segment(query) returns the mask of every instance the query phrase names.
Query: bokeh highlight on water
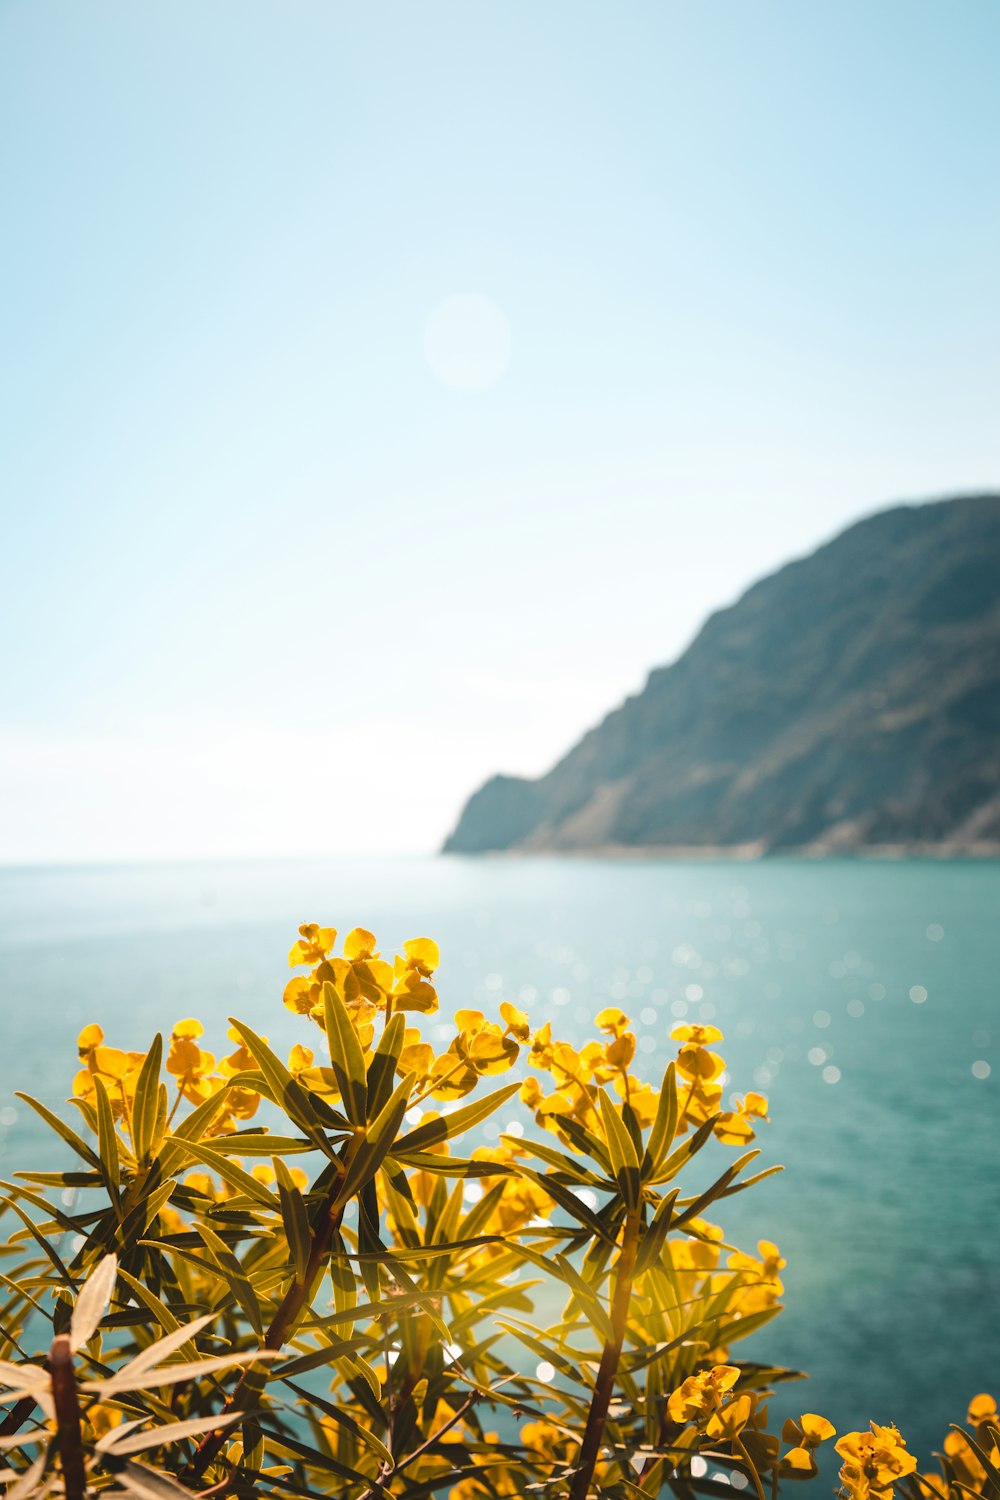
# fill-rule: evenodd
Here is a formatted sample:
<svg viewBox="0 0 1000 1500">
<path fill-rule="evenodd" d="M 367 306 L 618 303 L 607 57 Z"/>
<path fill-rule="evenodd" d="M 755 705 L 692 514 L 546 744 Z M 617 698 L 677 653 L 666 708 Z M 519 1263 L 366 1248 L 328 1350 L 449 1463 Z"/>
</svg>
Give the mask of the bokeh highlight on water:
<svg viewBox="0 0 1000 1500">
<path fill-rule="evenodd" d="M 191 1014 L 206 1021 L 208 1047 L 223 1051 L 226 1016 L 237 1014 L 286 1049 L 296 1040 L 319 1041 L 280 1006 L 288 948 L 300 921 L 372 927 L 386 950 L 415 935 L 433 935 L 442 947 L 440 1036 L 453 1009 L 514 999 L 572 1041 L 585 1039 L 597 1008 L 616 1002 L 636 1021 L 641 1070 L 655 1082 L 675 1048 L 668 1031 L 682 1019 L 709 1019 L 723 1029 L 732 1088 L 761 1088 L 772 1100 L 773 1121 L 759 1132 L 763 1165 L 782 1161 L 785 1173 L 728 1203 L 718 1217 L 732 1241 L 774 1238 L 787 1258 L 785 1313 L 739 1352 L 809 1370 L 809 1385 L 779 1391 L 775 1411 L 823 1411 L 841 1429 L 892 1419 L 924 1461 L 977 1390 L 1000 1392 L 997 1153 L 1000 1139 L 1000 864 L 936 861 L 704 863 L 538 859 L 321 861 L 0 870 L 0 1169 L 60 1167 L 64 1149 L 11 1094 L 21 1088 L 60 1108 L 75 1068 L 75 1036 L 84 1023 L 98 1019 L 116 1046 L 144 1048 L 155 1030 Z M 487 1127 L 505 1129 L 513 1110 Z"/>
</svg>

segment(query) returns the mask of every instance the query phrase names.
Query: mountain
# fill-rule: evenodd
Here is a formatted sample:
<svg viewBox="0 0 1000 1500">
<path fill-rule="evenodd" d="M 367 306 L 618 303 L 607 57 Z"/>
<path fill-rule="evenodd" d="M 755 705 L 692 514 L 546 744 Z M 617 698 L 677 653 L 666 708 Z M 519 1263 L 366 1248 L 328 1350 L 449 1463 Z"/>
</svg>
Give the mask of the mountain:
<svg viewBox="0 0 1000 1500">
<path fill-rule="evenodd" d="M 651 673 L 643 690 L 612 712 L 539 780 L 496 775 L 470 798 L 444 850 L 465 853 L 501 850 L 725 849 L 750 853 L 796 849 L 819 853 L 884 848 L 1000 853 L 1000 494 L 985 494 L 892 508 L 862 520 L 825 545 L 755 584 L 735 604 L 712 615 L 680 659 Z"/>
</svg>

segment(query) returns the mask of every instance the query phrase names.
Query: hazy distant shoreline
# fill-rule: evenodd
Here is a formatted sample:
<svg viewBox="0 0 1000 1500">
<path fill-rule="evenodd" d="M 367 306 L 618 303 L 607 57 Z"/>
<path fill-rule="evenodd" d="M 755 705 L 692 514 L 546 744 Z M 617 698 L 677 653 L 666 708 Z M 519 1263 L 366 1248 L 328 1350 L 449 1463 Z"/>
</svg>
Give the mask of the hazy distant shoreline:
<svg viewBox="0 0 1000 1500">
<path fill-rule="evenodd" d="M 470 855 L 465 851 L 444 851 L 478 859 L 556 857 L 564 858 L 621 860 L 652 859 L 687 861 L 726 861 L 740 863 L 786 858 L 815 860 L 844 859 L 895 861 L 914 858 L 987 860 L 1000 858 L 1000 841 L 910 841 L 863 846 L 839 846 L 832 844 L 816 844 L 792 847 L 771 848 L 760 844 L 721 845 L 640 845 L 604 844 L 591 847 L 562 847 L 540 843 L 503 849 L 478 851 Z"/>
</svg>

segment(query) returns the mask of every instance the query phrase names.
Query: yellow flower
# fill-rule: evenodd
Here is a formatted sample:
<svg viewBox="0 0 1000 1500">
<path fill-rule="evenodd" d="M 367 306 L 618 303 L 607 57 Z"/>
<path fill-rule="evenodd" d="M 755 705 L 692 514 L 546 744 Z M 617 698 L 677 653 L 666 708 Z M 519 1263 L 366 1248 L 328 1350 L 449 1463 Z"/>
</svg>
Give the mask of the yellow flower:
<svg viewBox="0 0 1000 1500">
<path fill-rule="evenodd" d="M 522 1427 L 520 1435 L 524 1445 L 551 1463 L 557 1462 L 559 1457 L 559 1444 L 564 1438 L 558 1427 L 551 1423 L 542 1421 L 528 1422 Z"/>
<path fill-rule="evenodd" d="M 230 1027 L 227 1032 L 228 1039 L 238 1044 L 235 1050 L 226 1057 L 222 1058 L 219 1064 L 219 1072 L 226 1078 L 230 1078 L 241 1072 L 254 1070 L 258 1067 L 252 1054 L 243 1042 L 238 1031 L 234 1027 Z M 266 1037 L 261 1039 L 268 1042 Z"/>
<path fill-rule="evenodd" d="M 707 1436 L 715 1440 L 734 1442 L 740 1436 L 750 1419 L 754 1408 L 754 1398 L 749 1394 L 743 1394 L 722 1406 L 711 1415 L 705 1429 Z"/>
<path fill-rule="evenodd" d="M 693 1042 L 681 1047 L 677 1060 L 677 1071 L 687 1078 L 705 1084 L 714 1082 L 724 1070 L 725 1062 L 721 1056 Z"/>
<path fill-rule="evenodd" d="M 297 1043 L 290 1050 L 288 1061 L 288 1071 L 292 1076 L 297 1078 L 300 1074 L 313 1066 L 314 1056 L 312 1049 Z"/>
<path fill-rule="evenodd" d="M 627 1100 L 641 1128 L 647 1128 L 652 1124 L 656 1116 L 659 1098 L 658 1091 L 648 1084 L 638 1084 L 621 1076 L 615 1080 L 614 1087 L 622 1099 Z"/>
<path fill-rule="evenodd" d="M 736 1109 L 722 1113 L 714 1125 L 714 1134 L 723 1144 L 742 1145 L 754 1139 L 755 1132 L 751 1122 L 751 1118 L 767 1119 L 768 1100 L 759 1093 L 749 1092 L 745 1097 L 736 1101 Z"/>
<path fill-rule="evenodd" d="M 396 957 L 393 968 L 392 1001 L 394 1009 L 430 1014 L 438 1009 L 438 997 L 429 979 L 439 965 L 440 959 L 438 947 L 431 939 L 417 938 L 404 942 L 404 955 Z"/>
<path fill-rule="evenodd" d="M 500 1006 L 500 1014 L 506 1025 L 508 1031 L 518 1043 L 528 1043 L 530 1036 L 530 1029 L 527 1015 L 509 1002 L 503 1002 Z"/>
<path fill-rule="evenodd" d="M 126 1052 L 103 1046 L 104 1034 L 99 1025 L 92 1023 L 82 1030 L 78 1038 L 78 1056 L 83 1065 L 73 1080 L 73 1093 L 75 1097 L 91 1101 L 96 1095 L 94 1079 L 99 1076 L 107 1089 L 114 1119 L 118 1119 L 125 1113 L 127 1101 L 133 1096 L 138 1074 L 145 1057 L 141 1052 Z"/>
<path fill-rule="evenodd" d="M 418 1083 L 423 1084 L 430 1076 L 435 1060 L 434 1051 L 430 1044 L 421 1040 L 419 1031 L 414 1028 L 407 1028 L 404 1034 L 404 1044 L 399 1058 L 397 1070 L 403 1076 L 411 1072 L 417 1075 Z"/>
<path fill-rule="evenodd" d="M 905 1441 L 893 1424 L 882 1426 L 872 1421 L 869 1432 L 851 1432 L 837 1442 L 836 1450 L 844 1461 L 839 1475 L 845 1494 L 853 1500 L 887 1500 L 893 1493 L 894 1482 L 916 1470 L 916 1459 L 906 1451 Z"/>
<path fill-rule="evenodd" d="M 812 1450 L 836 1435 L 836 1429 L 826 1418 L 814 1413 L 803 1413 L 797 1422 L 789 1417 L 783 1425 L 782 1440 L 796 1447 L 802 1447 Z"/>
<path fill-rule="evenodd" d="M 742 1252 L 735 1252 L 729 1256 L 727 1264 L 731 1270 L 745 1274 L 752 1279 L 742 1292 L 740 1308 L 743 1315 L 773 1307 L 785 1290 L 778 1274 L 787 1265 L 776 1245 L 769 1241 L 762 1240 L 758 1244 L 759 1259 Z"/>
<path fill-rule="evenodd" d="M 289 967 L 319 964 L 332 949 L 336 941 L 337 934 L 336 929 L 320 927 L 316 924 L 304 924 L 299 927 L 300 938 L 292 947 L 289 953 Z"/>
<path fill-rule="evenodd" d="M 723 1396 L 738 1382 L 740 1371 L 738 1367 L 719 1365 L 691 1376 L 669 1396 L 667 1405 L 668 1415 L 673 1422 L 680 1423 L 717 1411 L 722 1404 Z"/>
<path fill-rule="evenodd" d="M 531 1048 L 528 1059 L 529 1065 L 545 1071 L 550 1070 L 552 1058 L 551 1023 L 547 1022 L 534 1033 L 531 1040 Z"/>
<path fill-rule="evenodd" d="M 674 1027 L 670 1033 L 671 1039 L 685 1043 L 689 1043 L 697 1047 L 703 1047 L 709 1043 L 723 1040 L 723 1033 L 717 1028 L 710 1025 L 686 1024 Z"/>
<path fill-rule="evenodd" d="M 821 1443 L 836 1435 L 836 1430 L 828 1420 L 814 1413 L 803 1413 L 798 1422 L 791 1418 L 786 1419 L 782 1429 L 782 1440 L 791 1445 L 781 1460 L 782 1473 L 789 1477 L 804 1478 L 813 1476 L 819 1471 L 812 1453 Z"/>
<path fill-rule="evenodd" d="M 986 1471 L 964 1433 L 952 1431 L 944 1439 L 944 1452 L 950 1460 L 958 1480 L 973 1489 L 980 1489 L 986 1477 Z"/>
<path fill-rule="evenodd" d="M 993 1396 L 986 1393 L 982 1393 L 972 1398 L 969 1405 L 967 1416 L 967 1421 L 972 1425 L 978 1426 L 983 1423 L 996 1423 L 998 1414 L 997 1403 Z"/>
<path fill-rule="evenodd" d="M 538 1080 L 533 1077 L 529 1077 L 522 1084 L 519 1093 L 519 1098 L 529 1109 L 536 1110 L 545 1098 Z"/>
<path fill-rule="evenodd" d="M 170 1046 L 165 1066 L 167 1071 L 176 1077 L 179 1089 L 184 1098 L 193 1103 L 200 1103 L 210 1095 L 212 1088 L 209 1077 L 215 1070 L 215 1056 L 198 1048 L 196 1039 L 204 1033 L 201 1023 L 195 1020 L 187 1020 L 176 1023 L 170 1039 Z"/>
</svg>

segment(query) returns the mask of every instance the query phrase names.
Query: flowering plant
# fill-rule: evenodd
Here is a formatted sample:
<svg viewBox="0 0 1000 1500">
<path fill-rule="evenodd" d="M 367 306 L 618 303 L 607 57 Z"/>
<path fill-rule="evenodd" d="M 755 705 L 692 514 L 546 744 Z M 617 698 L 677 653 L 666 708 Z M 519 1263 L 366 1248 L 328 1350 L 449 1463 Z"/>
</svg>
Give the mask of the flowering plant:
<svg viewBox="0 0 1000 1500">
<path fill-rule="evenodd" d="M 727 1245 L 709 1213 L 777 1168 L 754 1172 L 753 1138 L 769 1107 L 757 1092 L 723 1100 L 724 1067 L 714 1026 L 679 1026 L 679 1049 L 656 1090 L 632 1074 L 636 1039 L 618 1008 L 596 1016 L 597 1037 L 578 1050 L 507 1002 L 494 1018 L 461 1009 L 443 1051 L 428 1042 L 419 1022 L 436 1011 L 437 945 L 417 938 L 388 963 L 367 930 L 350 931 L 337 956 L 335 930 L 306 924 L 292 948 L 284 1005 L 316 1030 L 282 1061 L 265 1038 L 234 1019 L 222 1060 L 202 1048 L 203 1025 L 185 1019 L 139 1054 L 110 1047 L 96 1024 L 81 1032 L 73 1099 L 84 1133 L 23 1094 L 77 1160 L 67 1171 L 17 1173 L 0 1198 L 9 1233 L 0 1250 L 0 1387 L 9 1409 L 0 1423 L 0 1473 L 8 1500 L 79 1499 L 102 1490 L 149 1500 L 211 1495 L 480 1500 L 537 1493 L 564 1499 L 755 1492 L 759 1500 L 817 1472 L 815 1448 L 836 1435 L 829 1421 L 811 1412 L 770 1432 L 766 1397 L 795 1373 L 731 1353 L 781 1309 L 781 1253 L 766 1240 L 751 1254 Z M 909 1500 L 1000 1496 L 996 1404 L 982 1395 L 945 1444 L 941 1476 L 921 1476 L 893 1426 L 841 1437 L 842 1483 L 854 1500 L 888 1500 L 898 1483 Z M 517 1095 L 525 1117 L 490 1146 L 476 1143 L 478 1127 Z M 736 1148 L 706 1186 L 688 1187 L 695 1159 Z M 491 1085 L 524 1057 L 527 1079 Z M 552 1322 L 539 1316 L 557 1294 L 564 1303 Z"/>
</svg>

